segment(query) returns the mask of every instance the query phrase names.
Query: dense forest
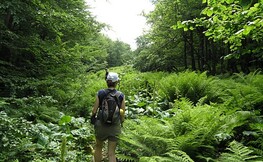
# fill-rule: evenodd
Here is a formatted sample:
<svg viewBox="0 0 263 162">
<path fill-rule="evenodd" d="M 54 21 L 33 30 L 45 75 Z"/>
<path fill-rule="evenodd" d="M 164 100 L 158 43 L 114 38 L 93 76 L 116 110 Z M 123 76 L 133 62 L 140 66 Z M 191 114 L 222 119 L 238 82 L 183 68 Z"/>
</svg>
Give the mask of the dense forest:
<svg viewBox="0 0 263 162">
<path fill-rule="evenodd" d="M 100 31 L 109 28 L 108 24 L 97 21 L 90 8 L 83 0 L 1 0 L 0 11 L 0 162 L 39 162 L 92 161 L 94 143 L 95 139 L 93 126 L 89 122 L 96 92 L 106 86 L 104 81 L 105 67 L 120 74 L 121 81 L 117 88 L 126 95 L 126 118 L 117 150 L 118 161 L 129 162 L 227 162 L 256 162 L 263 161 L 263 86 L 262 82 L 263 54 L 263 0 L 151 0 L 156 8 L 148 14 L 141 12 L 151 27 L 149 31 L 136 39 L 137 49 L 133 51 L 128 44 L 118 40 L 112 40 Z"/>
</svg>

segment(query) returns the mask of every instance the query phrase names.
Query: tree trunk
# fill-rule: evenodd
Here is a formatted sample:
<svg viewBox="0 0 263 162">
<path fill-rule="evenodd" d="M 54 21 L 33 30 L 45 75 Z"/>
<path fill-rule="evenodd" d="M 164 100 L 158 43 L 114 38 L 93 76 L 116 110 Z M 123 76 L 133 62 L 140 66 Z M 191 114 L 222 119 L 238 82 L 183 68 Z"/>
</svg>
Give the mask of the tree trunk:
<svg viewBox="0 0 263 162">
<path fill-rule="evenodd" d="M 217 57 L 217 50 L 214 43 L 212 41 L 211 46 L 211 67 L 212 65 L 211 74 L 213 75 L 217 74 L 216 73 Z"/>
<path fill-rule="evenodd" d="M 184 40 L 184 63 L 185 69 L 188 69 L 187 60 L 187 40 L 186 35 L 183 34 Z"/>
<path fill-rule="evenodd" d="M 204 62 L 205 51 L 204 47 L 205 45 L 204 34 L 200 32 L 200 55 L 199 53 L 200 57 L 200 70 L 203 71 L 204 71 L 204 64 L 205 60 Z"/>
<path fill-rule="evenodd" d="M 190 52 L 191 60 L 192 70 L 196 70 L 195 60 L 194 51 L 193 35 L 193 32 L 191 29 L 190 34 L 190 38 L 189 42 L 190 48 Z"/>
</svg>

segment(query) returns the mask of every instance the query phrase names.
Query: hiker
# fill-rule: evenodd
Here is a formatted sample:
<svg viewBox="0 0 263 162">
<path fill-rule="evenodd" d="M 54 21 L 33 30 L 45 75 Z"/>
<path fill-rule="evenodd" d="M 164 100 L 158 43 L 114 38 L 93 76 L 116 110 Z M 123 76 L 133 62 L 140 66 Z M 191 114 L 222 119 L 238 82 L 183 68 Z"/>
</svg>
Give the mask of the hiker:
<svg viewBox="0 0 263 162">
<path fill-rule="evenodd" d="M 121 130 L 121 126 L 124 120 L 125 102 L 124 94 L 121 92 L 115 89 L 119 81 L 119 78 L 117 73 L 111 72 L 106 71 L 106 73 L 105 77 L 108 89 L 103 89 L 98 91 L 92 113 L 91 121 L 94 125 L 96 141 L 95 150 L 94 156 L 95 162 L 101 162 L 102 160 L 102 152 L 103 144 L 105 140 L 108 140 L 108 154 L 109 162 L 116 162 L 116 159 L 115 152 L 119 134 L 120 136 Z M 119 106 L 119 110 L 112 119 L 115 118 L 120 117 L 114 121 L 110 121 L 110 123 L 107 123 L 103 117 L 102 113 L 103 103 L 105 103 L 105 99 L 108 94 L 114 94 L 116 97 L 116 102 Z"/>
</svg>

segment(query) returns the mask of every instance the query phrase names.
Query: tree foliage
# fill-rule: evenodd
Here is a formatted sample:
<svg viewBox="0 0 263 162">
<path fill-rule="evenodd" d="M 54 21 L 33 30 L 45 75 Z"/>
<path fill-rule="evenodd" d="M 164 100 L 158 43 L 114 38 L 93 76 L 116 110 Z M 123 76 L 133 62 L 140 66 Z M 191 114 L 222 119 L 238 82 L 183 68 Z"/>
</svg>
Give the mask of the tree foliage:
<svg viewBox="0 0 263 162">
<path fill-rule="evenodd" d="M 87 47 L 92 45 L 93 47 L 91 51 L 97 50 L 100 48 L 93 46 L 92 39 L 98 35 L 102 25 L 95 21 L 90 12 L 86 11 L 86 7 L 84 1 L 69 1 L 65 2 L 51 1 L 41 2 L 43 1 L 3 1 L 0 6 L 2 18 L 0 23 L 1 25 L 1 50 L 1 88 L 5 96 L 13 96 L 44 95 L 48 93 L 45 89 L 31 89 L 29 86 L 33 84 L 40 84 L 39 79 L 56 77 L 57 80 L 63 80 L 65 73 L 68 77 L 75 78 L 80 72 L 86 69 L 81 62 L 82 57 L 90 54 L 85 51 L 80 51 L 81 46 L 85 45 Z M 53 86 L 57 86 L 47 80 L 44 87 Z M 21 87 L 26 94 L 22 94 L 17 87 Z M 39 85 L 34 85 L 35 87 Z"/>
<path fill-rule="evenodd" d="M 55 100 L 57 100 L 59 105 L 67 109 L 75 109 L 74 102 L 79 99 L 78 96 L 82 93 L 85 86 L 85 75 L 105 68 L 111 66 L 118 66 L 128 62 L 131 58 L 132 51 L 128 45 L 120 41 L 114 42 L 99 32 L 107 25 L 98 22 L 89 10 L 89 6 L 86 5 L 84 0 L 74 0 L 60 2 L 55 0 L 47 1 L 19 1 L 15 0 L 9 1 L 5 0 L 0 6 L 0 13 L 2 17 L 0 21 L 0 31 L 1 35 L 0 44 L 0 90 L 0 95 L 4 97 L 13 97 L 17 98 L 33 96 L 37 97 L 44 96 L 50 96 Z M 79 104 L 79 108 L 85 106 Z M 85 111 L 79 113 L 84 115 Z"/>
<path fill-rule="evenodd" d="M 112 41 L 109 46 L 108 51 L 108 55 L 107 59 L 108 65 L 109 67 L 113 67 L 120 66 L 126 64 L 132 64 L 133 54 L 129 45 L 125 43 L 118 40 L 116 41 Z"/>
<path fill-rule="evenodd" d="M 154 11 L 145 16 L 148 22 L 151 25 L 151 29 L 145 36 L 148 45 L 138 51 L 138 63 L 134 66 L 143 71 L 159 70 L 172 71 L 176 71 L 184 69 L 190 69 L 194 70 L 207 71 L 211 74 L 226 73 L 224 72 L 235 73 L 240 71 L 247 73 L 258 68 L 262 68 L 262 52 L 261 32 L 262 24 L 261 18 L 262 16 L 262 1 L 247 1 L 243 0 L 237 1 L 228 0 L 212 1 L 187 1 L 162 0 L 158 1 L 154 1 L 155 7 Z M 143 64 L 143 60 L 147 60 L 147 64 Z"/>
</svg>

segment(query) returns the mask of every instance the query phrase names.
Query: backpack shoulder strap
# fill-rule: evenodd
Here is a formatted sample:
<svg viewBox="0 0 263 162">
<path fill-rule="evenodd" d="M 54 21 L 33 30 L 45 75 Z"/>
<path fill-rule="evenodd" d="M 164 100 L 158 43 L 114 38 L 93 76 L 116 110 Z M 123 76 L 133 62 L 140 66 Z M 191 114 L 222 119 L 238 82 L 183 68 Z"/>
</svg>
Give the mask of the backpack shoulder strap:
<svg viewBox="0 0 263 162">
<path fill-rule="evenodd" d="M 118 99 L 121 94 L 121 92 L 120 91 L 116 91 L 115 94 Z"/>
<path fill-rule="evenodd" d="M 116 90 L 115 95 L 114 93 L 115 97 L 115 98 L 119 108 L 121 107 L 120 99 L 119 98 L 121 94 L 121 92 Z"/>
<path fill-rule="evenodd" d="M 105 96 L 108 96 L 106 95 L 110 93 L 110 90 L 108 89 L 103 89 L 103 90 L 105 94 Z"/>
</svg>

